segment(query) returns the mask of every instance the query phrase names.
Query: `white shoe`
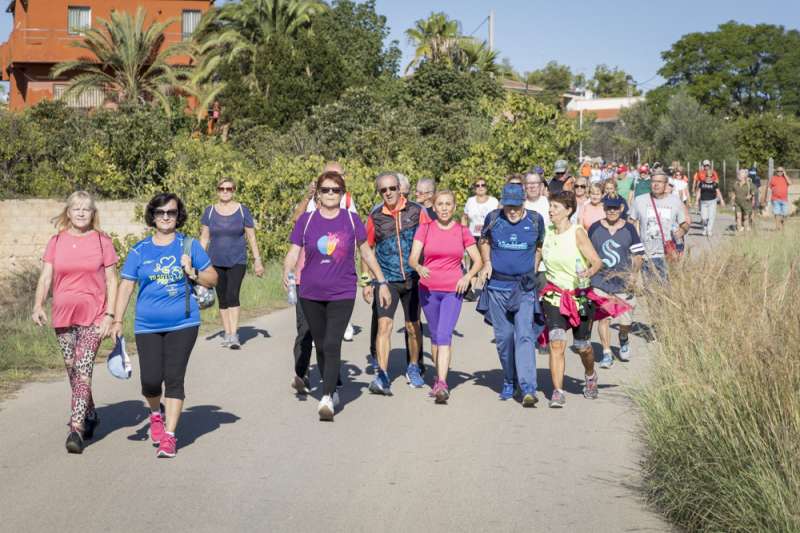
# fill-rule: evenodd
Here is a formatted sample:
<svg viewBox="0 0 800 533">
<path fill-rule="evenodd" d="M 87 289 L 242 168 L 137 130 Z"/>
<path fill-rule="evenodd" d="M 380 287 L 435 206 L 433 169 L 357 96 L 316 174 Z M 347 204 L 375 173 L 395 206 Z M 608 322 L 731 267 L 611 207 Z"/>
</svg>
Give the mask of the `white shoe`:
<svg viewBox="0 0 800 533">
<path fill-rule="evenodd" d="M 319 421 L 333 421 L 334 415 L 334 410 L 335 410 L 333 401 L 330 395 L 324 395 L 320 401 L 318 407 Z"/>
<path fill-rule="evenodd" d="M 353 326 L 349 322 L 343 336 L 343 340 L 348 341 L 348 342 L 353 340 L 354 332 Z"/>
<path fill-rule="evenodd" d="M 337 391 L 333 393 L 332 398 L 332 402 L 334 409 L 338 408 L 340 404 L 340 400 L 339 396 L 338 391 Z"/>
<path fill-rule="evenodd" d="M 230 335 L 229 337 L 226 333 L 223 337 L 222 344 L 221 342 L 221 347 L 229 347 L 231 342 Z"/>
</svg>

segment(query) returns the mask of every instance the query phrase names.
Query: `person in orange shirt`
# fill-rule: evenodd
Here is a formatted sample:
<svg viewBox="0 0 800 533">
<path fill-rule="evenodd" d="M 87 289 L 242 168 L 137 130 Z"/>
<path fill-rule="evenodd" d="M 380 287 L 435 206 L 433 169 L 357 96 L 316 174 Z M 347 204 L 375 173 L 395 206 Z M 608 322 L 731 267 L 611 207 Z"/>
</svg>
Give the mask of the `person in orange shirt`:
<svg viewBox="0 0 800 533">
<path fill-rule="evenodd" d="M 704 160 L 702 166 L 703 168 L 694 174 L 692 182 L 692 195 L 696 197 L 697 196 L 700 183 L 704 182 L 707 175 L 711 174 L 713 183 L 719 183 L 719 178 L 717 172 L 711 168 L 711 162 L 708 160 Z"/>
<path fill-rule="evenodd" d="M 776 229 L 781 230 L 784 226 L 785 220 L 789 213 L 788 190 L 791 182 L 783 167 L 778 167 L 775 175 L 771 177 L 768 186 L 771 199 L 772 211 L 775 217 Z"/>
</svg>

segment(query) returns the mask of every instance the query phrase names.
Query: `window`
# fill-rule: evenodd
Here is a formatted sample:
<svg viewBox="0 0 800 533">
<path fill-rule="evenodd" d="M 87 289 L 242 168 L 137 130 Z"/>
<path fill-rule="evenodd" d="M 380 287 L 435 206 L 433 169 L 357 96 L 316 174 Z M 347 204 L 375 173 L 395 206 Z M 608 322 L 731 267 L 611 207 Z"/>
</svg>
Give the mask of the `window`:
<svg viewBox="0 0 800 533">
<path fill-rule="evenodd" d="M 91 7 L 68 6 L 68 34 L 81 34 L 87 29 L 91 28 Z"/>
<path fill-rule="evenodd" d="M 199 24 L 202 13 L 198 10 L 182 10 L 182 39 L 185 41 L 190 40 L 193 33 Z"/>
<path fill-rule="evenodd" d="M 65 100 L 67 105 L 70 107 L 83 109 L 98 108 L 104 104 L 105 100 L 105 93 L 100 89 L 90 89 L 85 91 L 78 97 L 73 96 Z M 54 98 L 61 101 L 69 85 L 65 84 L 56 84 L 54 88 Z"/>
</svg>

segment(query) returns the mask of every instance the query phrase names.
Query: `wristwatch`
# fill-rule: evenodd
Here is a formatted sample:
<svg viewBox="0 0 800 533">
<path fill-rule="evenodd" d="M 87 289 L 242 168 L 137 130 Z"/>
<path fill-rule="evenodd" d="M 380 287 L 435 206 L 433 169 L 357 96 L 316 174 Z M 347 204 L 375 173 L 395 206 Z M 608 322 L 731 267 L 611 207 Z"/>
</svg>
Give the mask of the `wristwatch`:
<svg viewBox="0 0 800 533">
<path fill-rule="evenodd" d="M 369 285 L 371 281 L 372 281 L 370 276 L 365 272 L 364 272 L 360 275 L 359 279 L 359 283 L 358 283 L 360 287 L 365 287 Z"/>
</svg>

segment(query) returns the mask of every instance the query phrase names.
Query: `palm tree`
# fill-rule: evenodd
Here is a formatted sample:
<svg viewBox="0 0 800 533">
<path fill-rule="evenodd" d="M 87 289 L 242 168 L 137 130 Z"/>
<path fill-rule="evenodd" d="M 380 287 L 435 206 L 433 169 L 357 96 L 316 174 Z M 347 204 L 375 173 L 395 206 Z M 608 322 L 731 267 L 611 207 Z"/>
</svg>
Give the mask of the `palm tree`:
<svg viewBox="0 0 800 533">
<path fill-rule="evenodd" d="M 83 39 L 71 44 L 89 52 L 92 56 L 56 64 L 51 71 L 51 77 L 56 78 L 68 73 L 76 73 L 64 94 L 65 98 L 77 97 L 88 90 L 99 89 L 117 102 L 139 105 L 146 102 L 158 101 L 167 113 L 171 113 L 169 95 L 189 77 L 189 70 L 169 64 L 170 58 L 189 53 L 190 49 L 187 43 L 178 43 L 162 49 L 165 38 L 165 31 L 175 20 L 156 22 L 145 28 L 145 11 L 140 6 L 133 17 L 126 11 L 113 11 L 110 20 L 98 19 L 100 27 L 86 30 Z"/>
<path fill-rule="evenodd" d="M 444 12 L 433 13 L 426 19 L 417 20 L 414 27 L 406 30 L 406 35 L 410 43 L 416 46 L 415 56 L 405 69 L 406 74 L 412 68 L 420 64 L 423 59 L 434 61 L 441 61 L 452 62 L 454 52 L 458 46 L 461 39 L 460 31 L 458 22 L 450 19 Z"/>
<path fill-rule="evenodd" d="M 497 75 L 502 72 L 502 67 L 496 62 L 500 53 L 496 50 L 490 50 L 485 41 L 480 41 L 474 38 L 467 37 L 460 40 L 455 60 L 457 66 L 466 71 L 477 71 Z"/>
</svg>

